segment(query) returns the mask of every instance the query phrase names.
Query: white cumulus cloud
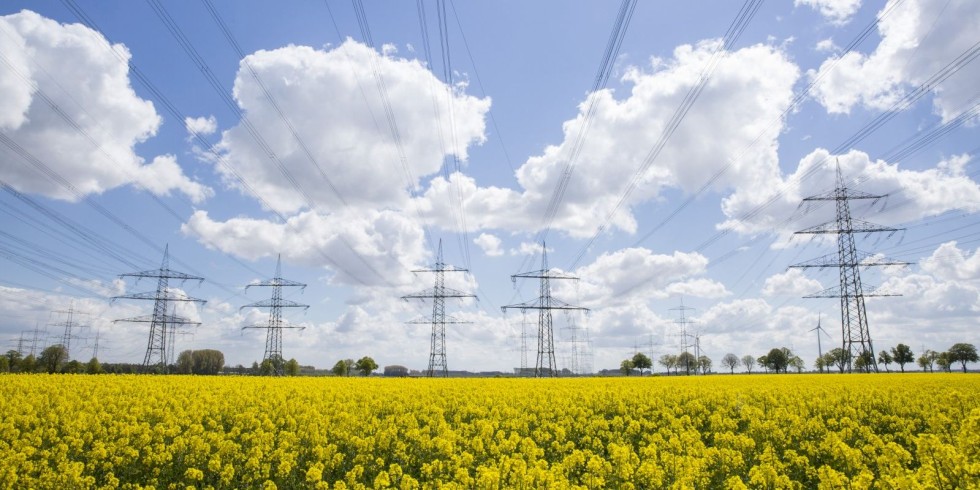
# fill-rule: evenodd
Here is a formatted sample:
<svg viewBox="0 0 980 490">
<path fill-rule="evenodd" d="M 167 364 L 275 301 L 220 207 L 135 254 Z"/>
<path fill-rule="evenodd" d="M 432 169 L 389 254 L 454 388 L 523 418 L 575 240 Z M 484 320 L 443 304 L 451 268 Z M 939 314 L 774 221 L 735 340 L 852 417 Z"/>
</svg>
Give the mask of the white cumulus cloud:
<svg viewBox="0 0 980 490">
<path fill-rule="evenodd" d="M 847 23 L 860 7 L 862 0 L 794 0 L 795 6 L 805 5 L 817 10 L 820 14 L 836 25 L 842 25 Z"/>
</svg>

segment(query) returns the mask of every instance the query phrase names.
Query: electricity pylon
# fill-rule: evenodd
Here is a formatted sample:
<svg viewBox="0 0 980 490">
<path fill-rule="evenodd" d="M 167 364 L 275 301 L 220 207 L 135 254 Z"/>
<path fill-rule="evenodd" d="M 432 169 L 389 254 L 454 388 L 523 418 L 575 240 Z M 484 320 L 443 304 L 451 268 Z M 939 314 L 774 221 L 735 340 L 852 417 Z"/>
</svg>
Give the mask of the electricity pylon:
<svg viewBox="0 0 980 490">
<path fill-rule="evenodd" d="M 852 218 L 850 213 L 849 200 L 879 200 L 888 195 L 874 195 L 847 188 L 838 163 L 836 169 L 837 186 L 833 191 L 805 198 L 802 202 L 825 201 L 834 201 L 836 206 L 836 220 L 795 232 L 798 234 L 837 234 L 838 252 L 789 267 L 796 268 L 839 268 L 840 285 L 803 298 L 840 298 L 841 308 L 842 348 L 848 356 L 848 372 L 852 369 L 852 360 L 864 357 L 869 369 L 878 370 L 866 314 L 865 297 L 892 296 L 898 295 L 878 292 L 876 287 L 863 287 L 860 275 L 860 267 L 895 265 L 908 265 L 908 262 L 889 259 L 856 250 L 854 233 L 889 232 L 893 233 L 902 229 L 883 226 Z"/>
<path fill-rule="evenodd" d="M 445 298 L 476 298 L 475 295 L 445 287 L 445 272 L 468 272 L 468 269 L 448 268 L 443 261 L 442 242 L 440 238 L 436 262 L 433 268 L 411 271 L 415 273 L 425 272 L 434 274 L 434 288 L 401 297 L 405 300 L 412 299 L 432 299 L 433 305 L 431 320 L 422 318 L 407 322 L 411 324 L 426 324 L 431 323 L 432 329 L 430 343 L 430 354 L 428 366 L 426 373 L 428 377 L 439 376 L 448 377 L 448 369 L 446 355 L 446 325 L 469 323 L 445 314 Z"/>
<path fill-rule="evenodd" d="M 269 360 L 273 368 L 273 375 L 281 377 L 284 373 L 284 362 L 282 352 L 282 332 L 284 328 L 301 330 L 306 327 L 294 326 L 283 326 L 282 319 L 282 308 L 299 308 L 308 309 L 309 305 L 301 304 L 282 298 L 282 287 L 300 287 L 302 291 L 308 285 L 281 278 L 281 254 L 277 259 L 277 266 L 274 278 L 264 281 L 247 285 L 246 290 L 250 287 L 272 287 L 272 298 L 242 306 L 240 310 L 246 308 L 269 308 L 270 313 L 267 325 L 254 325 L 243 327 L 243 329 L 267 329 L 267 334 L 263 362 Z"/>
<path fill-rule="evenodd" d="M 161 372 L 166 372 L 172 355 L 169 351 L 168 334 L 171 329 L 186 325 L 200 325 L 200 323 L 181 316 L 176 315 L 175 311 L 169 312 L 171 303 L 177 302 L 206 303 L 206 301 L 185 295 L 175 295 L 169 288 L 170 279 L 179 280 L 182 284 L 189 280 L 203 282 L 203 278 L 169 269 L 169 246 L 165 250 L 161 268 L 154 270 L 122 274 L 119 277 L 135 277 L 138 281 L 145 278 L 157 279 L 157 289 L 153 291 L 112 297 L 112 301 L 119 299 L 152 300 L 154 303 L 153 314 L 130 318 L 114 320 L 113 322 L 150 323 L 150 332 L 143 367 L 158 366 Z"/>
<path fill-rule="evenodd" d="M 54 313 L 58 313 L 66 315 L 66 320 L 63 322 L 51 324 L 53 326 L 62 326 L 64 329 L 61 339 L 61 344 L 65 349 L 65 355 L 67 360 L 71 360 L 71 340 L 74 338 L 78 338 L 78 336 L 74 334 L 74 329 L 89 328 L 88 325 L 79 325 L 76 320 L 76 312 L 74 308 L 74 301 L 71 301 L 68 309 L 54 311 Z"/>
<path fill-rule="evenodd" d="M 557 271 L 548 268 L 547 254 L 544 242 L 542 242 L 542 270 L 517 274 L 510 276 L 515 285 L 518 278 L 524 278 L 539 279 L 539 297 L 530 301 L 517 304 L 502 306 L 501 310 L 505 313 L 507 309 L 517 309 L 523 312 L 530 310 L 538 310 L 539 315 L 538 324 L 538 349 L 535 370 L 535 377 L 558 375 L 555 355 L 552 310 L 581 311 L 588 311 L 590 309 L 571 305 L 552 296 L 551 291 L 550 281 L 554 279 L 561 280 L 578 280 L 579 278 Z"/>
<path fill-rule="evenodd" d="M 686 312 L 695 310 L 695 308 L 685 307 L 683 303 L 683 297 L 680 298 L 680 307 L 670 308 L 670 311 L 679 311 L 679 318 L 674 323 L 679 325 L 680 331 L 679 335 L 681 339 L 682 351 L 685 355 L 685 370 L 687 375 L 690 375 L 690 367 L 688 362 L 690 358 L 688 338 L 693 336 L 687 332 L 688 325 L 691 325 L 697 322 L 686 318 Z M 698 359 L 697 355 L 695 355 L 695 366 L 696 366 Z M 695 367 L 695 373 L 697 375 L 697 368 Z"/>
</svg>

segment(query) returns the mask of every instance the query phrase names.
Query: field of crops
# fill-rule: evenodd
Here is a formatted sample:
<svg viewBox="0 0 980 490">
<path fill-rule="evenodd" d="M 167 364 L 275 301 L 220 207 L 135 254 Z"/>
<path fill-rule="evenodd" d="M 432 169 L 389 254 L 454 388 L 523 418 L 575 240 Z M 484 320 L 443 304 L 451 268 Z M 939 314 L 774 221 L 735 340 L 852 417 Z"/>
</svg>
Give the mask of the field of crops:
<svg viewBox="0 0 980 490">
<path fill-rule="evenodd" d="M 980 376 L 949 374 L 882 375 L 767 375 L 635 379 L 410 379 L 1 375 L 0 379 L 0 487 L 11 488 L 473 488 L 980 488 Z"/>
</svg>

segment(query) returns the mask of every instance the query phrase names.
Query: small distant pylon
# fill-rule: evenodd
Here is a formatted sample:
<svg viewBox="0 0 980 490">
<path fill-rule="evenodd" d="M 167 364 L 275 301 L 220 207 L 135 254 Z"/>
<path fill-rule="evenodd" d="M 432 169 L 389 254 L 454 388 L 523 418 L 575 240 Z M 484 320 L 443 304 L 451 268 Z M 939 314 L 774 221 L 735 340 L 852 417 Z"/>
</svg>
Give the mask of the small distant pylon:
<svg viewBox="0 0 980 490">
<path fill-rule="evenodd" d="M 802 202 L 825 201 L 834 201 L 836 205 L 836 220 L 795 232 L 798 234 L 837 234 L 838 250 L 836 254 L 830 254 L 813 260 L 789 266 L 793 268 L 839 268 L 840 285 L 803 298 L 840 298 L 841 308 L 842 348 L 848 355 L 847 370 L 851 372 L 853 360 L 865 355 L 870 369 L 877 372 L 877 362 L 869 330 L 864 298 L 878 296 L 899 296 L 895 294 L 882 293 L 873 287 L 863 288 L 859 267 L 895 265 L 908 265 L 908 262 L 888 259 L 856 250 L 854 233 L 890 232 L 894 233 L 902 229 L 887 227 L 851 218 L 849 200 L 879 200 L 888 195 L 875 195 L 848 189 L 842 174 L 838 160 L 836 168 L 836 187 L 833 191 L 805 198 Z"/>
<path fill-rule="evenodd" d="M 423 272 L 434 273 L 434 287 L 417 293 L 403 296 L 402 299 L 432 299 L 433 307 L 431 320 L 419 319 L 408 322 L 410 324 L 426 324 L 431 323 L 432 329 L 430 344 L 430 355 L 426 375 L 430 377 L 437 376 L 448 377 L 448 368 L 446 354 L 446 325 L 469 323 L 445 314 L 445 298 L 476 298 L 475 295 L 445 287 L 445 272 L 468 272 L 468 269 L 450 268 L 443 262 L 442 242 L 440 238 L 436 262 L 433 268 L 412 271 L 416 273 Z"/>
<path fill-rule="evenodd" d="M 65 353 L 66 359 L 71 360 L 71 343 L 72 339 L 79 338 L 74 332 L 75 329 L 89 328 L 89 325 L 81 325 L 77 323 L 76 318 L 77 313 L 74 307 L 74 301 L 71 301 L 68 310 L 58 310 L 53 312 L 66 315 L 66 320 L 63 322 L 51 324 L 53 326 L 60 326 L 64 327 L 63 333 L 61 337 L 61 344 L 65 349 Z"/>
<path fill-rule="evenodd" d="M 539 297 L 534 300 L 517 304 L 502 306 L 501 310 L 505 313 L 507 309 L 517 309 L 523 312 L 530 310 L 538 310 L 539 314 L 538 327 L 538 350 L 535 371 L 535 377 L 548 376 L 554 377 L 558 375 L 555 353 L 552 310 L 589 311 L 588 308 L 571 305 L 552 296 L 550 284 L 551 279 L 564 280 L 577 280 L 579 278 L 557 271 L 548 268 L 546 245 L 542 241 L 542 270 L 517 274 L 510 276 L 515 285 L 518 278 L 534 278 L 539 279 Z"/>
<path fill-rule="evenodd" d="M 169 330 L 185 325 L 200 325 L 200 322 L 195 322 L 168 311 L 172 302 L 190 302 L 203 304 L 207 301 L 187 296 L 179 296 L 172 294 L 169 288 L 169 280 L 174 279 L 179 280 L 183 283 L 189 280 L 203 282 L 203 278 L 194 276 L 169 269 L 169 245 L 165 249 L 162 263 L 160 269 L 123 274 L 119 277 L 137 277 L 137 284 L 140 279 L 149 278 L 157 279 L 157 289 L 153 291 L 112 297 L 112 301 L 120 299 L 153 300 L 154 304 L 153 314 L 144 316 L 114 320 L 114 322 L 145 323 L 150 323 L 150 330 L 147 348 L 143 363 L 144 369 L 156 365 L 162 373 L 167 371 L 172 354 L 168 352 Z"/>
<path fill-rule="evenodd" d="M 242 306 L 240 310 L 246 308 L 269 308 L 270 313 L 268 325 L 254 325 L 243 327 L 243 329 L 267 329 L 265 351 L 263 357 L 263 362 L 267 360 L 272 364 L 274 376 L 283 376 L 285 363 L 282 353 L 282 332 L 284 328 L 302 330 L 306 327 L 288 325 L 284 327 L 282 319 L 282 308 L 299 308 L 308 309 L 309 305 L 301 304 L 282 298 L 282 287 L 300 287 L 303 291 L 307 285 L 299 282 L 283 279 L 281 272 L 281 255 L 278 255 L 275 277 L 269 280 L 247 285 L 246 290 L 250 287 L 272 287 L 272 298 Z"/>
<path fill-rule="evenodd" d="M 680 329 L 679 335 L 681 339 L 682 352 L 688 354 L 689 354 L 689 347 L 688 338 L 695 337 L 688 332 L 688 326 L 696 323 L 695 321 L 688 319 L 686 315 L 688 311 L 693 311 L 695 308 L 684 306 L 683 297 L 680 298 L 680 307 L 670 308 L 670 311 L 679 311 L 679 318 L 674 323 L 678 325 Z M 685 364 L 685 370 L 687 375 L 690 375 L 690 366 Z M 695 354 L 695 362 L 697 362 L 697 354 Z M 695 374 L 697 374 L 697 368 L 695 368 Z"/>
</svg>

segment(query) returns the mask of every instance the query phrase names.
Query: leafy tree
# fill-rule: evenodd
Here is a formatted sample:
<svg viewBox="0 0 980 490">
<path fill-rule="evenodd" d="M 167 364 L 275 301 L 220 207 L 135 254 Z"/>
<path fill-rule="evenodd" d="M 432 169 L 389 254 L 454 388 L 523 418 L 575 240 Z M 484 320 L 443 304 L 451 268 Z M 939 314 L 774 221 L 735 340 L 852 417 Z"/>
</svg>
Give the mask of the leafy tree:
<svg viewBox="0 0 980 490">
<path fill-rule="evenodd" d="M 768 360 L 768 356 L 767 355 L 763 355 L 756 358 L 756 363 L 765 370 L 766 374 L 767 372 L 768 374 L 770 365 Z"/>
<path fill-rule="evenodd" d="M 9 372 L 17 372 L 21 371 L 21 366 L 22 356 L 20 352 L 16 350 L 8 350 L 4 356 L 8 361 L 8 368 Z"/>
<path fill-rule="evenodd" d="M 790 357 L 786 348 L 776 349 L 775 348 L 770 350 L 768 354 L 765 356 L 767 361 L 767 367 L 778 374 L 781 371 L 785 373 L 787 369 Z"/>
<path fill-rule="evenodd" d="M 622 372 L 627 376 L 629 376 L 634 367 L 633 361 L 630 359 L 624 359 L 621 363 L 620 368 L 621 372 Z"/>
<path fill-rule="evenodd" d="M 698 364 L 697 358 L 689 352 L 683 352 L 677 356 L 677 364 L 675 369 L 685 368 L 686 375 L 690 375 L 692 370 L 696 371 Z"/>
<path fill-rule="evenodd" d="M 84 370 L 83 364 L 77 360 L 72 360 L 65 364 L 62 370 L 63 373 L 73 374 L 82 373 Z"/>
<path fill-rule="evenodd" d="M 639 370 L 641 375 L 642 375 L 644 369 L 651 369 L 653 364 L 651 359 L 647 356 L 641 352 L 637 352 L 631 360 L 633 364 L 633 367 Z"/>
<path fill-rule="evenodd" d="M 821 373 L 823 373 L 825 368 L 828 367 L 825 361 L 825 356 L 820 356 L 815 359 L 814 363 L 814 367 Z"/>
<path fill-rule="evenodd" d="M 702 374 L 707 374 L 710 370 L 712 366 L 712 361 L 707 355 L 703 355 L 698 358 L 698 367 Z"/>
<path fill-rule="evenodd" d="M 933 368 L 934 364 L 938 357 L 938 353 L 934 351 L 928 349 L 922 353 L 917 360 L 918 365 L 925 371 L 933 372 Z"/>
<path fill-rule="evenodd" d="M 730 368 L 730 374 L 734 374 L 734 368 L 738 366 L 740 362 L 739 358 L 735 355 L 731 353 L 727 353 L 721 361 L 722 365 Z"/>
<path fill-rule="evenodd" d="M 46 370 L 49 373 L 53 373 L 60 372 L 62 365 L 67 359 L 67 351 L 63 345 L 59 344 L 55 344 L 48 347 L 43 350 L 39 358 L 39 363 L 42 369 Z"/>
<path fill-rule="evenodd" d="M 885 366 L 886 372 L 890 372 L 887 366 L 894 361 L 893 357 L 889 353 L 887 350 L 880 350 L 878 357 L 878 362 Z"/>
<path fill-rule="evenodd" d="M 284 371 L 287 376 L 297 376 L 300 371 L 300 367 L 298 362 L 294 359 L 290 359 L 290 360 L 286 362 L 284 367 Z"/>
<path fill-rule="evenodd" d="M 869 351 L 863 350 L 854 361 L 854 368 L 860 371 L 869 372 L 874 368 L 874 358 L 873 354 Z"/>
<path fill-rule="evenodd" d="M 796 369 L 797 373 L 801 373 L 805 368 L 805 362 L 798 356 L 794 355 L 789 359 L 788 366 Z"/>
<path fill-rule="evenodd" d="M 360 359 L 354 364 L 354 368 L 363 376 L 369 376 L 372 372 L 378 368 L 377 364 L 370 356 L 365 356 Z"/>
<path fill-rule="evenodd" d="M 966 372 L 966 362 L 976 362 L 980 361 L 976 348 L 973 344 L 963 343 L 955 343 L 948 351 L 950 357 L 951 363 L 960 362 L 962 367 L 963 372 Z"/>
<path fill-rule="evenodd" d="M 212 349 L 204 349 L 192 351 L 192 373 L 202 375 L 214 375 L 220 372 L 224 365 L 224 356 L 221 351 Z M 272 367 L 276 367 L 274 363 Z"/>
<path fill-rule="evenodd" d="M 904 364 L 916 362 L 916 358 L 908 345 L 900 343 L 895 347 L 891 349 L 892 358 L 895 363 L 899 364 L 901 372 L 904 372 Z"/>
<path fill-rule="evenodd" d="M 10 368 L 9 359 L 5 356 L 0 356 L 0 373 L 6 373 L 10 372 Z"/>
<path fill-rule="evenodd" d="M 192 350 L 183 350 L 178 356 L 176 364 L 176 372 L 179 374 L 191 374 L 193 371 L 194 363 Z"/>
<path fill-rule="evenodd" d="M 936 359 L 936 363 L 942 371 L 947 372 L 951 372 L 951 366 L 953 362 L 949 352 L 942 352 L 937 355 Z"/>
<path fill-rule="evenodd" d="M 676 368 L 678 360 L 676 355 L 669 354 L 665 354 L 660 356 L 658 363 L 666 369 L 669 375 L 672 368 Z"/>
<path fill-rule="evenodd" d="M 349 376 L 353 361 L 349 359 L 340 360 L 335 364 L 331 370 L 332 373 L 338 376 Z"/>
<path fill-rule="evenodd" d="M 850 364 L 851 358 L 850 350 L 845 350 L 842 348 L 834 348 L 827 354 L 829 362 L 828 365 L 837 366 L 840 373 L 844 373 Z"/>
<path fill-rule="evenodd" d="M 21 361 L 21 372 L 29 373 L 33 373 L 37 368 L 38 362 L 34 355 L 30 354 Z"/>
<path fill-rule="evenodd" d="M 259 375 L 266 376 L 272 376 L 275 372 L 275 368 L 272 360 L 268 359 L 264 359 L 260 365 L 258 371 Z"/>
<path fill-rule="evenodd" d="M 104 372 L 100 363 L 97 358 L 93 357 L 86 365 L 86 374 L 101 374 Z"/>
<path fill-rule="evenodd" d="M 750 355 L 746 355 L 741 358 L 741 361 L 747 372 L 751 374 L 752 370 L 756 363 L 756 359 Z"/>
</svg>

